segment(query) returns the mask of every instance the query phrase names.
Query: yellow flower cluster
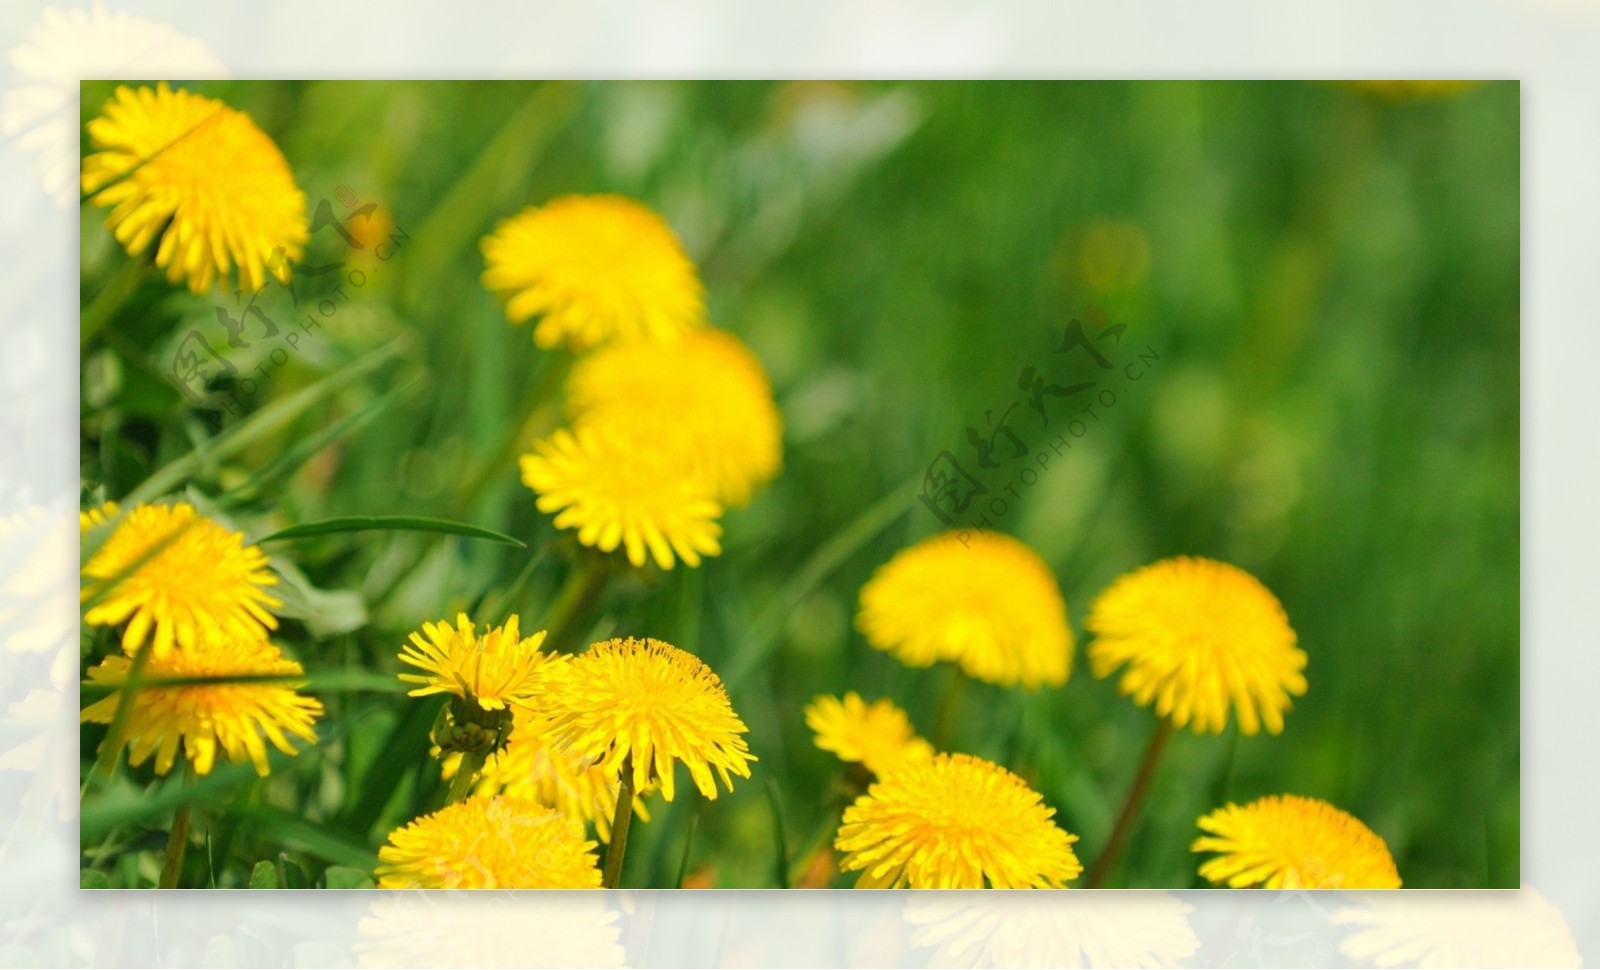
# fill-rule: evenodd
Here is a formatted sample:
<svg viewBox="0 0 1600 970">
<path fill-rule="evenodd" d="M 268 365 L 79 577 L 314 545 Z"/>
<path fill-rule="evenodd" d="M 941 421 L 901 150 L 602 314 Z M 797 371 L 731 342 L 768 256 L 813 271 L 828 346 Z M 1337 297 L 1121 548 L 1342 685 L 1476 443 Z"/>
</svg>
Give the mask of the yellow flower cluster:
<svg viewBox="0 0 1600 970">
<path fill-rule="evenodd" d="M 581 838 L 591 823 L 600 841 L 613 840 L 612 822 L 622 799 L 647 822 L 643 797 L 657 792 L 669 802 L 676 794 L 675 773 L 680 762 L 705 798 L 717 798 L 717 778 L 730 791 L 733 776 L 748 778 L 753 757 L 742 736 L 748 730 L 733 710 L 718 676 L 694 655 L 657 640 L 628 638 L 603 641 L 576 655 L 542 653 L 543 632 L 518 640 L 518 617 L 480 634 L 464 615 L 454 627 L 430 623 L 405 646 L 400 658 L 424 672 L 399 676 L 417 685 L 412 695 L 450 694 L 449 720 L 452 724 L 482 725 L 488 712 L 509 712 L 509 731 L 489 745 L 480 763 L 457 754 L 446 756 L 446 776 L 470 771 L 471 796 L 392 834 L 383 854 L 383 884 L 462 888 L 477 885 L 582 887 L 599 884 L 593 858 L 532 875 L 525 867 L 541 854 L 571 861 L 570 840 L 556 847 L 557 833 L 572 832 Z M 485 831 L 487 816 L 533 817 L 535 806 L 565 827 L 532 826 L 527 834 L 507 822 Z M 467 835 L 495 843 L 466 861 L 446 849 Z"/>
<path fill-rule="evenodd" d="M 828 696 L 817 697 L 804 711 L 818 748 L 835 753 L 842 761 L 862 764 L 876 779 L 846 810 L 833 846 L 843 854 L 838 865 L 843 872 L 860 872 L 857 888 L 1017 888 L 1060 887 L 1083 871 L 1070 846 L 1078 839 L 1053 822 L 1055 812 L 1021 779 L 997 764 L 965 754 L 936 754 L 932 745 L 916 734 L 905 712 L 885 698 L 869 705 L 853 691 L 841 700 Z"/>
<path fill-rule="evenodd" d="M 501 223 L 483 243 L 486 286 L 505 297 L 507 317 L 516 324 L 538 317 L 533 338 L 543 348 L 563 346 L 579 354 L 565 387 L 570 426 L 536 439 L 520 463 L 522 480 L 559 529 L 574 529 L 580 542 L 610 554 L 620 548 L 632 565 L 671 569 L 679 560 L 692 567 L 721 552 L 719 520 L 727 508 L 744 505 L 781 468 L 782 423 L 765 370 L 756 356 L 733 335 L 707 326 L 699 273 L 663 219 L 638 203 L 614 196 L 566 196 L 529 209 Z"/>
<path fill-rule="evenodd" d="M 197 774 L 210 773 L 219 748 L 232 762 L 250 761 L 263 777 L 269 770 L 265 740 L 288 755 L 296 752 L 288 736 L 315 743 L 314 723 L 323 711 L 321 703 L 296 692 L 304 685 L 303 668 L 266 639 L 276 620 L 268 610 L 279 602 L 263 590 L 277 582 L 259 548 L 245 545 L 242 536 L 201 515 L 191 504 L 182 503 L 139 505 L 124 513 L 113 503 L 79 513 L 84 547 L 93 550 L 81 570 L 85 624 L 92 626 L 126 625 L 119 640 L 124 655 L 107 657 L 89 671 L 86 686 L 109 693 L 82 709 L 82 721 L 116 725 L 119 710 L 125 712 L 122 737 L 108 737 L 107 744 L 130 744 L 130 762 L 137 767 L 154 753 L 157 774 L 170 772 L 180 748 Z"/>
</svg>

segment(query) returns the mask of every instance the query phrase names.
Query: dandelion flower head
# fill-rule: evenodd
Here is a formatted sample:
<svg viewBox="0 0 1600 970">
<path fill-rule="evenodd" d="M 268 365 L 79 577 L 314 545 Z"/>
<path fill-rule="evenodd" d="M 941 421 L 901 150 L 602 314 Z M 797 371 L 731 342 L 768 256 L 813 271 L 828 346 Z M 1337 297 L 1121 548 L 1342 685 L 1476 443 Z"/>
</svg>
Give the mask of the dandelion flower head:
<svg viewBox="0 0 1600 970">
<path fill-rule="evenodd" d="M 704 323 L 703 288 L 696 269 L 667 223 L 640 203 L 616 195 L 568 195 L 528 209 L 500 223 L 481 245 L 486 262 L 483 285 L 506 299 L 505 314 L 513 324 L 539 317 L 532 337 L 542 349 L 563 345 L 581 353 L 616 339 L 640 338 L 670 340 Z"/>
<path fill-rule="evenodd" d="M 927 667 L 940 660 L 955 663 L 969 677 L 1004 686 L 1060 686 L 1068 679 L 1073 642 L 1065 604 L 1048 566 L 1037 554 L 1016 539 L 993 532 L 948 532 L 931 537 L 897 554 L 862 588 L 857 624 L 871 646 L 889 652 L 909 667 Z"/>
<path fill-rule="evenodd" d="M 574 528 L 581 543 L 609 553 L 622 546 L 630 563 L 639 568 L 650 558 L 662 569 L 670 569 L 678 560 L 697 568 L 703 556 L 720 555 L 721 526 L 716 521 L 723 511 L 702 481 L 685 473 L 666 455 L 653 449 L 648 442 L 636 442 L 609 429 L 581 428 L 574 433 L 563 429 L 534 443 L 533 452 L 521 458 L 522 481 L 537 494 L 538 510 L 553 514 L 556 529 Z"/>
<path fill-rule="evenodd" d="M 128 621 L 121 644 L 129 653 L 137 650 L 153 629 L 152 647 L 158 655 L 214 634 L 240 641 L 259 640 L 278 623 L 268 610 L 280 604 L 263 590 L 278 580 L 268 569 L 268 559 L 257 546 L 246 546 L 241 535 L 200 515 L 191 504 L 179 502 L 174 504 L 140 505 L 129 511 L 83 567 L 82 601 L 98 600 L 83 616 L 89 625 L 112 626 Z"/>
<path fill-rule="evenodd" d="M 210 773 L 219 750 L 234 764 L 249 760 L 263 778 L 270 772 L 265 741 L 286 754 L 296 754 L 290 735 L 312 744 L 317 739 L 312 725 L 324 710 L 320 701 L 296 693 L 305 681 L 289 680 L 141 687 L 134 693 L 127 720 L 130 764 L 138 766 L 155 754 L 155 772 L 164 775 L 172 768 L 180 747 L 198 774 Z M 152 654 L 142 675 L 144 681 L 239 677 L 296 677 L 305 673 L 299 663 L 285 658 L 277 647 L 265 640 L 210 636 L 181 650 Z M 110 656 L 88 671 L 86 685 L 112 688 L 112 693 L 81 711 L 81 721 L 110 724 L 133 662 L 125 656 Z"/>
<path fill-rule="evenodd" d="M 696 657 L 667 643 L 650 639 L 626 638 L 597 643 L 576 657 L 547 700 L 552 723 L 549 736 L 576 756 L 614 773 L 631 758 L 633 790 L 640 791 L 655 783 L 666 801 L 674 799 L 674 766 L 682 761 L 697 789 L 710 800 L 718 797 L 714 773 L 731 792 L 733 775 L 750 778 L 749 763 L 755 761 L 742 737 L 748 730 L 733 710 L 719 676 Z"/>
<path fill-rule="evenodd" d="M 1401 880 L 1385 841 L 1356 818 L 1322 800 L 1292 795 L 1277 795 L 1261 798 L 1242 807 L 1231 803 L 1200 818 L 1197 825 L 1205 834 L 1193 843 L 1192 851 L 1219 853 L 1201 865 L 1198 873 L 1212 882 L 1233 888 L 1262 887 L 1272 889 L 1290 888 L 1389 889 L 1401 887 Z"/>
<path fill-rule="evenodd" d="M 88 128 L 91 145 L 98 150 L 83 160 L 82 187 L 94 205 L 111 207 L 106 224 L 130 255 L 139 255 L 160 238 L 154 261 L 174 284 L 185 282 L 193 293 L 206 293 L 216 284 L 229 289 L 230 273 L 236 272 L 238 289 L 252 293 L 264 287 L 268 274 L 287 284 L 290 262 L 301 258 L 308 235 L 305 199 L 277 145 L 245 114 L 215 100 L 184 90 L 173 91 L 164 81 L 155 88 L 120 86 Z"/>
<path fill-rule="evenodd" d="M 459 614 L 454 627 L 447 622 L 424 623 L 420 631 L 412 633 L 400 656 L 401 661 L 419 669 L 423 673 L 401 673 L 399 680 L 420 685 L 409 692 L 410 697 L 447 693 L 474 703 L 485 711 L 505 710 L 512 705 L 527 705 L 545 686 L 553 671 L 565 658 L 541 651 L 546 634 L 543 630 L 525 638 L 520 635 L 518 616 L 512 615 L 502 627 L 487 627 L 481 635 L 465 614 Z"/>
<path fill-rule="evenodd" d="M 1196 733 L 1221 733 L 1232 708 L 1244 734 L 1253 735 L 1264 725 L 1273 734 L 1281 733 L 1291 696 L 1304 694 L 1306 654 L 1296 647 L 1296 636 L 1280 603 L 1259 580 L 1235 566 L 1203 558 L 1179 557 L 1158 562 L 1120 577 L 1093 602 L 1086 625 L 1094 639 L 1087 651 L 1095 676 L 1104 677 L 1126 664 L 1118 688 L 1180 728 L 1190 724 Z"/>
<path fill-rule="evenodd" d="M 826 695 L 815 698 L 805 709 L 805 721 L 814 733 L 816 747 L 835 754 L 843 761 L 860 763 L 878 776 L 907 761 L 930 758 L 934 752 L 932 744 L 917 736 L 906 713 L 888 699 L 881 699 L 869 705 L 856 692 L 849 692 L 841 699 Z"/>
<path fill-rule="evenodd" d="M 707 326 L 670 343 L 642 340 L 619 342 L 578 360 L 567 383 L 567 404 L 576 428 L 608 428 L 666 457 L 685 474 L 706 481 L 719 504 L 742 507 L 757 488 L 774 478 L 782 465 L 782 422 L 766 372 L 758 358 L 734 335 Z"/>
<path fill-rule="evenodd" d="M 581 826 L 547 807 L 526 799 L 499 796 L 470 798 L 420 818 L 391 833 L 386 844 L 379 850 L 378 885 L 381 889 L 425 888 L 440 889 L 554 889 L 599 888 L 601 880 L 592 841 L 586 840 Z"/>
<path fill-rule="evenodd" d="M 611 823 L 620 787 L 618 773 L 580 759 L 549 736 L 549 721 L 518 708 L 514 716 L 514 726 L 505 747 L 488 758 L 474 791 L 481 795 L 505 794 L 535 801 L 561 812 L 566 817 L 581 824 L 593 823 L 600 841 L 609 844 Z M 646 822 L 650 818 L 644 799 L 647 789 L 635 794 L 633 809 L 635 816 Z"/>
<path fill-rule="evenodd" d="M 907 762 L 877 782 L 845 812 L 835 842 L 844 872 L 859 871 L 858 888 L 968 889 L 997 888 L 1060 888 L 1083 871 L 1070 846 L 1077 840 L 1053 822 L 1054 811 L 1018 777 L 1000 766 L 969 755 L 940 753 L 927 760 Z"/>
</svg>

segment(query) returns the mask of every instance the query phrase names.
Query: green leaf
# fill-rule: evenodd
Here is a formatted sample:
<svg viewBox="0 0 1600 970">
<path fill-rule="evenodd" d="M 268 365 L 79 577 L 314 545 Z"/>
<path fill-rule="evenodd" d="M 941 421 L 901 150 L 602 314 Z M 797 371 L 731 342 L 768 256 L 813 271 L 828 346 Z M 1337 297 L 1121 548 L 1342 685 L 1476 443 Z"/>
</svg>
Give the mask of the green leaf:
<svg viewBox="0 0 1600 970">
<path fill-rule="evenodd" d="M 85 869 L 80 871 L 80 889 L 108 889 L 112 887 L 108 875 L 95 870 Z"/>
<path fill-rule="evenodd" d="M 251 873 L 248 885 L 249 889 L 280 889 L 277 868 L 273 861 L 263 860 L 256 863 Z"/>
<path fill-rule="evenodd" d="M 375 889 L 375 883 L 370 873 L 365 871 L 345 866 L 334 865 L 328 867 L 325 872 L 326 889 Z"/>
<path fill-rule="evenodd" d="M 512 536 L 474 525 L 426 517 L 397 515 L 341 517 L 293 526 L 260 538 L 256 542 L 260 543 L 352 532 L 373 531 L 407 531 L 451 534 L 480 539 L 526 548 L 526 544 Z"/>
<path fill-rule="evenodd" d="M 280 601 L 280 606 L 275 612 L 280 616 L 302 621 L 315 639 L 321 639 L 352 632 L 366 625 L 368 618 L 364 600 L 355 590 L 325 590 L 317 588 L 308 577 L 284 557 L 277 557 L 272 567 L 284 581 L 274 589 L 274 594 Z"/>
<path fill-rule="evenodd" d="M 787 836 L 779 790 L 775 780 L 767 777 L 766 790 L 773 820 L 774 834 L 775 871 L 779 884 L 779 888 L 787 889 L 791 887 L 789 875 L 790 859 Z"/>
</svg>

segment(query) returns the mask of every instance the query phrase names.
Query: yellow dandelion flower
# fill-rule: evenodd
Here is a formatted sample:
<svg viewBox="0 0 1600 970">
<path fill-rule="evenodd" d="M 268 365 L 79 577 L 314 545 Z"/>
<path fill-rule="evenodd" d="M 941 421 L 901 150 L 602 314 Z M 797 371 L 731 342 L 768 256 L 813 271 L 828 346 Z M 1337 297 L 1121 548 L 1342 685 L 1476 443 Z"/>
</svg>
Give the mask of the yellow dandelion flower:
<svg viewBox="0 0 1600 970">
<path fill-rule="evenodd" d="M 1095 637 L 1087 652 L 1095 675 L 1103 678 L 1126 663 L 1118 689 L 1181 728 L 1192 723 L 1194 733 L 1220 733 L 1225 727 L 1231 705 L 1243 734 L 1256 735 L 1263 722 L 1270 733 L 1280 733 L 1291 696 L 1304 694 L 1306 654 L 1296 647 L 1296 636 L 1280 603 L 1261 582 L 1237 567 L 1203 558 L 1181 557 L 1156 562 L 1119 578 L 1093 602 L 1085 627 Z"/>
<path fill-rule="evenodd" d="M 956 663 L 969 677 L 1004 686 L 1059 686 L 1067 680 L 1071 667 L 1072 637 L 1065 605 L 1050 569 L 1038 555 L 1016 539 L 996 533 L 947 532 L 927 539 L 899 553 L 878 570 L 862 590 L 857 624 L 871 646 L 889 652 L 909 667 L 927 667 L 940 660 Z"/>
<path fill-rule="evenodd" d="M 1200 875 L 1216 884 L 1226 883 L 1230 888 L 1262 887 L 1272 889 L 1293 888 L 1398 889 L 1402 882 L 1384 840 L 1353 816 L 1321 800 L 1293 795 L 1263 797 L 1242 807 L 1231 803 L 1200 818 L 1197 824 L 1206 834 L 1192 843 L 1192 851 L 1221 853 L 1200 866 Z"/>
<path fill-rule="evenodd" d="M 180 747 L 198 774 L 208 774 L 212 768 L 219 748 L 235 764 L 249 759 L 262 777 L 269 773 L 265 740 L 287 755 L 297 753 L 288 735 L 315 744 L 314 722 L 324 711 L 320 701 L 297 694 L 304 680 L 273 681 L 138 687 L 134 695 L 126 722 L 130 764 L 139 766 L 154 752 L 157 775 L 170 771 Z M 141 682 L 249 676 L 268 677 L 297 677 L 305 672 L 299 663 L 285 658 L 277 647 L 265 640 L 210 636 L 181 650 L 151 654 Z M 112 688 L 112 693 L 81 711 L 82 722 L 111 723 L 133 662 L 125 656 L 110 656 L 88 671 L 86 685 Z"/>
<path fill-rule="evenodd" d="M 835 754 L 843 761 L 860 763 L 879 776 L 905 761 L 930 758 L 934 752 L 932 744 L 917 736 L 906 713 L 888 699 L 881 699 L 868 706 L 856 692 L 849 692 L 842 700 L 826 695 L 815 698 L 804 710 L 806 722 L 814 733 L 816 747 Z"/>
<path fill-rule="evenodd" d="M 648 443 L 635 443 L 608 431 L 581 429 L 574 434 L 563 429 L 534 444 L 534 452 L 521 458 L 522 481 L 538 495 L 537 506 L 544 513 L 555 513 L 556 528 L 576 528 L 579 542 L 610 553 L 621 545 L 633 566 L 643 566 L 648 555 L 662 569 L 671 569 L 678 558 L 691 567 L 698 567 L 702 556 L 719 555 L 721 528 L 716 520 L 723 512 L 702 483 L 682 473 L 666 456 L 653 450 Z"/>
<path fill-rule="evenodd" d="M 486 265 L 482 284 L 507 300 L 505 310 L 512 324 L 539 317 L 533 336 L 539 347 L 549 348 L 562 344 L 581 352 L 618 338 L 672 339 L 704 322 L 703 288 L 696 269 L 669 226 L 657 215 L 637 202 L 614 195 L 578 196 L 561 197 L 500 222 L 482 244 Z"/>
<path fill-rule="evenodd" d="M 408 692 L 410 697 L 447 693 L 474 703 L 487 712 L 529 703 L 546 685 L 553 667 L 564 659 L 541 650 L 547 632 L 540 631 L 524 639 L 520 634 L 518 615 L 512 615 L 503 627 L 489 627 L 480 635 L 466 614 L 459 614 L 454 628 L 448 622 L 424 623 L 420 632 L 413 632 L 398 658 L 423 672 L 398 674 L 401 681 L 422 685 Z"/>
<path fill-rule="evenodd" d="M 754 490 L 776 476 L 782 464 L 782 420 L 772 396 L 771 385 L 759 359 L 732 334 L 707 327 L 669 344 L 640 340 L 617 343 L 578 360 L 567 383 L 567 404 L 576 428 L 615 428 L 630 440 L 643 442 L 688 474 L 709 483 L 715 498 L 724 505 L 745 505 Z"/>
<path fill-rule="evenodd" d="M 1078 839 L 1052 822 L 1055 813 L 1022 779 L 996 764 L 965 754 L 940 754 L 929 759 L 906 763 L 873 785 L 845 812 L 835 842 L 844 872 L 861 870 L 857 888 L 1060 888 L 1083 871 L 1070 846 Z"/>
<path fill-rule="evenodd" d="M 112 207 L 106 224 L 131 256 L 140 254 L 159 237 L 155 261 L 173 284 L 185 281 L 192 292 L 205 293 L 217 284 L 228 290 L 231 271 L 237 270 L 237 289 L 253 292 L 263 288 L 269 273 L 285 284 L 289 278 L 289 262 L 299 260 L 309 235 L 304 196 L 276 144 L 247 115 L 218 101 L 183 90 L 173 91 L 163 82 L 156 89 L 119 87 L 88 129 L 91 143 L 98 151 L 84 159 L 81 183 L 93 204 Z"/>
<path fill-rule="evenodd" d="M 628 967 L 619 924 L 620 911 L 605 893 L 521 893 L 507 892 L 490 895 L 470 893 L 374 893 L 368 912 L 357 924 L 356 967 L 366 970 L 413 970 L 418 967 L 459 968 L 562 967 L 599 969 Z"/>
<path fill-rule="evenodd" d="M 582 827 L 547 807 L 525 799 L 501 796 L 469 798 L 417 819 L 392 833 L 379 852 L 378 885 L 381 889 L 429 888 L 434 889 L 552 889 L 599 888 L 601 879 L 592 841 L 585 840 Z"/>
<path fill-rule="evenodd" d="M 551 721 L 549 737 L 577 757 L 615 774 L 631 758 L 633 789 L 640 792 L 654 782 L 667 802 L 674 798 L 674 766 L 682 761 L 699 791 L 710 800 L 718 797 L 713 768 L 731 792 L 733 775 L 750 778 L 749 763 L 755 761 L 742 737 L 748 730 L 732 709 L 720 678 L 697 657 L 661 641 L 626 637 L 595 644 L 574 659 L 546 700 Z"/>
<path fill-rule="evenodd" d="M 583 824 L 594 823 L 600 842 L 610 842 L 610 828 L 620 787 L 619 774 L 583 760 L 549 738 L 549 722 L 519 709 L 514 716 L 514 726 L 505 747 L 488 758 L 474 791 L 481 795 L 505 794 L 532 800 L 561 812 L 565 817 Z M 633 813 L 639 820 L 650 821 L 642 790 L 633 800 Z"/>
<path fill-rule="evenodd" d="M 220 635 L 243 641 L 263 639 L 278 623 L 268 610 L 280 603 L 262 590 L 278 581 L 268 569 L 268 559 L 257 546 L 245 546 L 242 536 L 200 515 L 193 506 L 182 502 L 170 505 L 139 505 L 129 512 L 82 569 L 81 601 L 98 600 L 83 616 L 89 625 L 113 626 L 128 621 L 122 640 L 123 649 L 135 652 L 153 627 L 153 648 L 158 656 L 174 646 L 189 646 L 204 635 Z"/>
</svg>

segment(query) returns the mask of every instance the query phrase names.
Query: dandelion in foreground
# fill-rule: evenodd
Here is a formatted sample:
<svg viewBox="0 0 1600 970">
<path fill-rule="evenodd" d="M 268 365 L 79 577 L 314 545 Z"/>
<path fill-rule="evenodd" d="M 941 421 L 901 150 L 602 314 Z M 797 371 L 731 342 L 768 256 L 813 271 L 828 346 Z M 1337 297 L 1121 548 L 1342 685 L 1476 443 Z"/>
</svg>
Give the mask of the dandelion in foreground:
<svg viewBox="0 0 1600 970">
<path fill-rule="evenodd" d="M 174 284 L 185 282 L 193 293 L 206 293 L 216 284 L 229 288 L 230 273 L 236 270 L 238 290 L 254 292 L 264 287 L 268 274 L 287 284 L 290 262 L 300 259 L 309 234 L 304 197 L 276 144 L 245 114 L 218 101 L 183 90 L 172 91 L 164 81 L 154 89 L 119 87 L 87 130 L 95 153 L 84 159 L 81 186 L 95 206 L 112 207 L 106 224 L 130 255 L 137 256 L 159 240 L 154 261 Z"/>
<path fill-rule="evenodd" d="M 506 796 L 470 798 L 420 818 L 391 833 L 386 844 L 379 850 L 378 885 L 381 889 L 427 888 L 434 889 L 562 889 L 599 888 L 600 878 L 594 842 L 586 840 L 581 825 L 536 802 Z"/>
<path fill-rule="evenodd" d="M 1072 637 L 1064 601 L 1049 568 L 1037 554 L 1016 539 L 993 532 L 947 532 L 927 539 L 901 552 L 879 569 L 862 590 L 857 624 L 871 646 L 889 652 L 909 667 L 927 667 L 940 660 L 956 663 L 969 677 L 1004 686 L 1059 686 L 1067 680 L 1071 665 Z"/>
<path fill-rule="evenodd" d="M 613 340 L 640 337 L 657 340 L 672 339 L 704 322 L 703 288 L 696 270 L 674 233 L 661 218 L 640 203 L 615 195 L 563 196 L 501 221 L 482 245 L 486 263 L 482 284 L 506 299 L 505 311 L 512 324 L 539 317 L 532 336 L 540 348 L 564 345 L 583 352 Z"/>
<path fill-rule="evenodd" d="M 1359 820 L 1321 800 L 1292 795 L 1264 796 L 1242 807 L 1230 804 L 1198 819 L 1198 827 L 1207 834 L 1194 841 L 1191 851 L 1219 853 L 1199 867 L 1200 875 L 1216 884 L 1226 883 L 1230 888 L 1262 887 L 1272 889 L 1290 888 L 1397 889 L 1402 883 L 1386 843 Z"/>
<path fill-rule="evenodd" d="M 526 705 L 545 687 L 554 669 L 564 658 L 541 651 L 546 632 L 541 630 L 525 638 L 520 635 L 519 617 L 513 614 L 502 627 L 488 627 L 480 634 L 465 614 L 458 614 L 454 627 L 447 622 L 424 623 L 420 631 L 411 633 L 398 658 L 423 672 L 398 674 L 401 681 L 421 685 L 409 691 L 409 696 L 427 696 L 446 692 L 487 711 L 505 710 L 514 705 Z"/>
<path fill-rule="evenodd" d="M 96 601 L 83 616 L 88 625 L 113 626 L 128 621 L 121 643 L 126 651 L 135 652 L 153 629 L 152 647 L 158 657 L 176 645 L 187 647 L 205 636 L 246 642 L 263 639 L 278 623 L 268 610 L 280 604 L 263 589 L 278 582 L 259 547 L 245 545 L 242 536 L 200 515 L 193 506 L 182 502 L 171 505 L 140 505 L 131 510 L 82 568 L 81 602 Z M 90 518 L 107 513 L 103 511 L 87 513 Z"/>
<path fill-rule="evenodd" d="M 636 792 L 656 783 L 667 802 L 674 798 L 674 767 L 682 761 L 697 789 L 708 799 L 718 797 L 714 772 L 731 792 L 733 775 L 750 778 L 749 763 L 755 761 L 742 735 L 748 730 L 732 709 L 720 678 L 695 656 L 661 641 L 626 637 L 598 643 L 576 656 L 546 700 L 551 726 L 548 736 L 575 756 L 613 773 L 631 763 L 631 788 Z"/>
<path fill-rule="evenodd" d="M 876 783 L 845 812 L 834 845 L 843 855 L 841 871 L 860 871 L 857 888 L 1060 888 L 1083 871 L 1070 846 L 1078 839 L 1052 822 L 1055 812 L 1016 775 L 988 761 L 964 754 L 937 754 L 930 759 L 906 763 Z"/>
<path fill-rule="evenodd" d="M 776 476 L 782 464 L 782 420 L 772 396 L 771 384 L 759 359 L 733 334 L 707 327 L 670 343 L 636 340 L 617 343 L 577 361 L 567 384 L 566 400 L 576 428 L 609 429 L 661 455 L 687 475 L 708 482 L 714 498 L 723 505 L 742 506 L 756 489 Z"/>
<path fill-rule="evenodd" d="M 549 721 L 520 709 L 514 714 L 514 726 L 505 747 L 491 756 L 483 767 L 475 792 L 480 795 L 505 794 L 534 801 L 553 808 L 571 820 L 584 824 L 593 823 L 600 841 L 609 843 L 619 787 L 618 773 L 582 760 L 549 737 Z M 649 820 L 643 789 L 633 800 L 632 812 L 645 822 Z"/>
<path fill-rule="evenodd" d="M 905 762 L 931 758 L 935 750 L 929 742 L 917 736 L 905 712 L 888 699 L 881 699 L 869 705 L 856 692 L 849 692 L 842 699 L 826 695 L 815 698 L 804 710 L 806 722 L 814 733 L 816 747 L 835 754 L 843 761 L 861 763 L 870 771 L 879 776 Z"/>
<path fill-rule="evenodd" d="M 662 569 L 671 569 L 677 560 L 696 568 L 703 556 L 720 555 L 721 526 L 715 521 L 723 511 L 703 482 L 686 474 L 665 455 L 654 451 L 648 442 L 635 442 L 609 431 L 581 429 L 574 433 L 559 429 L 551 437 L 534 442 L 534 451 L 521 458 L 522 481 L 538 495 L 538 510 L 555 514 L 554 527 L 576 529 L 579 542 L 609 553 L 621 546 L 634 567 L 644 566 L 648 556 Z"/>
<path fill-rule="evenodd" d="M 1095 676 L 1104 678 L 1126 664 L 1118 689 L 1180 728 L 1190 725 L 1195 733 L 1221 733 L 1233 709 L 1243 734 L 1255 735 L 1263 724 L 1273 734 L 1281 733 L 1292 696 L 1306 692 L 1306 654 L 1296 647 L 1296 636 L 1279 601 L 1253 576 L 1234 566 L 1203 558 L 1179 557 L 1158 562 L 1119 578 L 1093 602 L 1086 625 L 1094 639 L 1087 651 Z"/>
<path fill-rule="evenodd" d="M 287 755 L 296 754 L 290 735 L 315 744 L 314 723 L 324 710 L 320 701 L 297 694 L 304 671 L 299 663 L 285 658 L 277 647 L 263 639 L 238 639 L 216 636 L 161 655 L 153 652 L 129 707 L 127 730 L 130 763 L 136 767 L 155 754 L 155 772 L 164 775 L 172 768 L 180 748 L 199 775 L 210 773 L 219 750 L 232 762 L 251 761 L 260 776 L 269 775 L 266 741 Z M 133 662 L 127 657 L 111 656 L 89 670 L 85 685 L 112 689 L 112 693 L 81 711 L 82 722 L 111 723 Z M 178 686 L 147 686 L 151 681 L 228 678 L 232 677 L 287 678 Z"/>
</svg>

